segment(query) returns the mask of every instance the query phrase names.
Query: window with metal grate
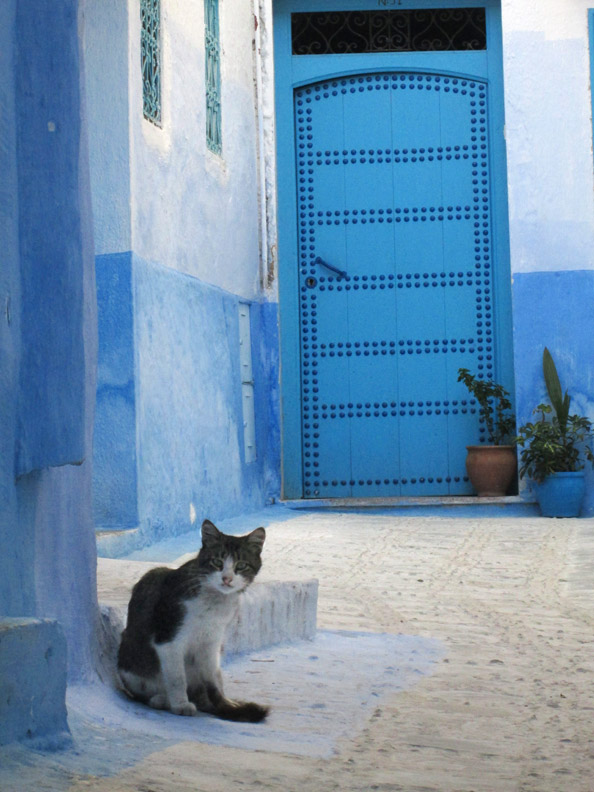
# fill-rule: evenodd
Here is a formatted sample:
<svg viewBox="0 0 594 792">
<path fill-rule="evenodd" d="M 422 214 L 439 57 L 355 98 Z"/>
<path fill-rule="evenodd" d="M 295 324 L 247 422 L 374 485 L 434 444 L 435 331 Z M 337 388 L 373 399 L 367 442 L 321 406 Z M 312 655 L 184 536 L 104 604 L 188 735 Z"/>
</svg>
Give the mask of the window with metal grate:
<svg viewBox="0 0 594 792">
<path fill-rule="evenodd" d="M 486 50 L 486 21 L 484 8 L 448 8 L 444 9 L 330 11 L 295 13 L 291 15 L 292 29 L 292 51 L 294 55 L 362 54 L 362 53 L 479 50 Z"/>
<path fill-rule="evenodd" d="M 207 147 L 216 154 L 222 155 L 221 99 L 220 50 L 219 15 L 219 0 L 204 0 L 205 22 L 206 91 L 206 133 Z"/>
<path fill-rule="evenodd" d="M 161 63 L 160 40 L 160 0 L 140 0 L 141 28 L 141 67 L 143 90 L 143 116 L 156 125 L 161 127 Z"/>
</svg>

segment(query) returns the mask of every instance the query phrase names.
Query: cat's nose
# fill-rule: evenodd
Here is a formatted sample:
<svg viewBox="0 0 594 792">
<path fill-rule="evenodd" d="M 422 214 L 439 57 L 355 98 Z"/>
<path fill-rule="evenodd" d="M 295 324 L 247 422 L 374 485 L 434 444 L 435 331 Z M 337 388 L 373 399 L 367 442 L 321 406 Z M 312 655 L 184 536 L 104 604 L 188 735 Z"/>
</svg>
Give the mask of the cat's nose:
<svg viewBox="0 0 594 792">
<path fill-rule="evenodd" d="M 230 586 L 233 580 L 233 576 L 231 575 L 223 575 L 222 578 L 223 584 L 227 586 Z"/>
</svg>

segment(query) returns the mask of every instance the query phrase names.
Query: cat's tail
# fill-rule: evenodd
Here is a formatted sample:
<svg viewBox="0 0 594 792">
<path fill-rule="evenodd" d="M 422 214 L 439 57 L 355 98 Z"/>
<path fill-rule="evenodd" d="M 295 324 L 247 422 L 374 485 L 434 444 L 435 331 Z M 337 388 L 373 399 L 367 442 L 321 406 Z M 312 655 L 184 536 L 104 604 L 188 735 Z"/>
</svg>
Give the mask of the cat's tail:
<svg viewBox="0 0 594 792">
<path fill-rule="evenodd" d="M 257 723 L 263 721 L 269 713 L 269 707 L 252 702 L 237 701 L 229 699 L 214 685 L 206 685 L 205 688 L 196 688 L 188 691 L 189 698 L 198 708 L 224 720 Z"/>
<path fill-rule="evenodd" d="M 262 721 L 267 717 L 270 708 L 253 702 L 232 701 L 227 699 L 215 706 L 213 714 L 222 719 L 232 721 L 257 723 Z"/>
</svg>

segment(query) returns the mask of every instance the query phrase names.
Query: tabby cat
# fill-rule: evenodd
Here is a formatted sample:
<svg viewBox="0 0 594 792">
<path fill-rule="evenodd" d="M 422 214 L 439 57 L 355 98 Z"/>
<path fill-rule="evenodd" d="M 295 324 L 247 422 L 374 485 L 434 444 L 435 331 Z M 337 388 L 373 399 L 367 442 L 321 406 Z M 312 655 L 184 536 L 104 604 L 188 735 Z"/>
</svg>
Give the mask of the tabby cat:
<svg viewBox="0 0 594 792">
<path fill-rule="evenodd" d="M 134 585 L 128 611 L 127 626 L 123 632 L 118 655 L 118 672 L 125 689 L 131 697 L 158 709 L 167 709 L 176 714 L 194 716 L 198 710 L 229 720 L 259 722 L 268 715 L 268 708 L 255 703 L 229 700 L 224 694 L 220 666 L 221 648 L 225 630 L 238 608 L 238 597 L 252 582 L 261 567 L 261 554 L 266 532 L 261 526 L 245 536 L 235 537 L 222 534 L 209 519 L 202 524 L 202 546 L 197 556 L 177 569 L 161 567 L 150 570 Z"/>
</svg>

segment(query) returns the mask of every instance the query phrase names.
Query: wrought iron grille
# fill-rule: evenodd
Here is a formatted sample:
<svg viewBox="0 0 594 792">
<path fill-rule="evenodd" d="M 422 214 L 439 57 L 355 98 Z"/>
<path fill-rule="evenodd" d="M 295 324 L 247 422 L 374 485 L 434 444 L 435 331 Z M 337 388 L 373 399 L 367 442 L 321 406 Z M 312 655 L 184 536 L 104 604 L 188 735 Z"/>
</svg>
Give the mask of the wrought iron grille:
<svg viewBox="0 0 594 792">
<path fill-rule="evenodd" d="M 402 52 L 480 50 L 486 50 L 486 21 L 484 8 L 451 8 L 443 9 L 319 12 L 295 13 L 291 15 L 292 29 L 292 54 L 299 55 L 356 54 L 378 52 Z"/>
<path fill-rule="evenodd" d="M 219 0 L 204 0 L 205 18 L 206 83 L 206 136 L 208 149 L 221 156 L 222 150 L 221 101 L 220 54 L 219 23 Z"/>
<path fill-rule="evenodd" d="M 160 0 L 140 0 L 141 26 L 141 67 L 143 86 L 143 113 L 144 117 L 158 126 L 161 126 L 161 72 L 160 37 Z"/>
</svg>

